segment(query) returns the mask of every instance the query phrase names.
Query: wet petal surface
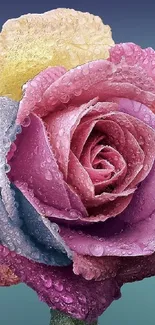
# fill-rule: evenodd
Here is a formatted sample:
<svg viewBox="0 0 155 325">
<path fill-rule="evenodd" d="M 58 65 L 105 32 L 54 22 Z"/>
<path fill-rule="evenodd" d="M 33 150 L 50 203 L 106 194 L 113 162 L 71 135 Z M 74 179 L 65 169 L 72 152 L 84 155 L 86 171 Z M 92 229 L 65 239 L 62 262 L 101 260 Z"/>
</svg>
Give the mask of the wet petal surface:
<svg viewBox="0 0 155 325">
<path fill-rule="evenodd" d="M 0 263 L 2 259 L 17 275 L 23 281 L 37 292 L 41 300 L 45 301 L 49 306 L 51 308 L 60 310 L 72 316 L 72 317 L 90 322 L 96 320 L 97 317 L 102 314 L 104 310 L 108 307 L 113 300 L 120 297 L 120 291 L 115 279 L 109 279 L 100 282 L 88 281 L 79 276 L 77 277 L 72 271 L 72 267 L 65 267 L 59 268 L 51 267 L 41 264 L 35 263 L 25 258 L 10 252 L 4 247 L 0 246 Z"/>
</svg>

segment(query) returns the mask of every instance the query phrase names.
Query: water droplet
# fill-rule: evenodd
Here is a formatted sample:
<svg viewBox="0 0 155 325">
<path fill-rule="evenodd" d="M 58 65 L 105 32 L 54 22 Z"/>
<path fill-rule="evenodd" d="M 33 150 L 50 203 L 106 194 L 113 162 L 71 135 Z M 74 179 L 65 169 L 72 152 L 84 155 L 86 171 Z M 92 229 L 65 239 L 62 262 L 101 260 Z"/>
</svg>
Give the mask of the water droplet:
<svg viewBox="0 0 155 325">
<path fill-rule="evenodd" d="M 62 292 L 64 288 L 62 283 L 58 282 L 60 281 L 55 281 L 54 285 L 55 289 L 59 292 Z"/>
<path fill-rule="evenodd" d="M 147 122 L 151 121 L 150 120 L 150 115 L 148 114 L 147 113 L 144 117 L 144 121 Z"/>
<path fill-rule="evenodd" d="M 19 134 L 22 132 L 22 129 L 21 125 L 18 125 L 16 129 L 16 133 Z"/>
<path fill-rule="evenodd" d="M 41 166 L 40 164 L 41 168 L 44 168 L 46 164 L 44 163 L 46 162 L 41 162 Z"/>
<path fill-rule="evenodd" d="M 51 158 L 48 157 L 47 160 L 48 163 L 51 163 Z"/>
<path fill-rule="evenodd" d="M 80 89 L 76 89 L 74 92 L 74 95 L 78 97 L 79 96 L 81 95 L 82 91 L 81 87 Z"/>
<path fill-rule="evenodd" d="M 72 209 L 69 211 L 69 216 L 73 219 L 77 219 L 82 217 L 81 213 L 79 211 Z"/>
<path fill-rule="evenodd" d="M 54 302 L 57 303 L 59 302 L 60 298 L 58 297 L 54 297 Z M 52 300 L 53 302 L 53 297 Z M 53 310 L 53 307 L 52 308 Z"/>
<path fill-rule="evenodd" d="M 98 244 L 91 244 L 89 247 L 89 249 L 92 255 L 95 256 L 102 256 L 104 251 L 104 249 L 102 245 Z"/>
<path fill-rule="evenodd" d="M 73 302 L 73 298 L 71 296 L 67 295 L 63 295 L 62 298 L 65 303 L 70 304 Z"/>
<path fill-rule="evenodd" d="M 5 172 L 8 173 L 10 172 L 11 168 L 9 164 L 5 164 Z"/>
<path fill-rule="evenodd" d="M 38 151 L 39 149 L 37 145 L 34 150 L 34 153 L 37 154 L 38 154 Z"/>
<path fill-rule="evenodd" d="M 52 174 L 48 169 L 45 173 L 45 177 L 47 181 L 48 179 L 50 182 L 53 178 Z"/>
<path fill-rule="evenodd" d="M 59 149 L 60 149 L 60 142 L 58 140 L 56 143 L 56 148 Z"/>
<path fill-rule="evenodd" d="M 145 143 L 145 141 L 143 137 L 141 135 L 139 138 L 139 142 L 140 146 L 143 146 Z"/>
<path fill-rule="evenodd" d="M 2 255 L 5 257 L 9 255 L 9 250 L 8 249 L 4 247 L 3 250 Z"/>
<path fill-rule="evenodd" d="M 28 127 L 30 125 L 31 121 L 29 116 L 28 115 L 22 123 L 23 128 L 24 127 Z"/>
<path fill-rule="evenodd" d="M 64 103 L 68 103 L 69 99 L 70 99 L 69 95 L 65 94 L 62 93 L 60 99 L 61 102 Z"/>
<path fill-rule="evenodd" d="M 44 281 L 44 284 L 46 288 L 51 288 L 52 284 L 52 280 L 49 278 L 49 279 Z"/>
</svg>

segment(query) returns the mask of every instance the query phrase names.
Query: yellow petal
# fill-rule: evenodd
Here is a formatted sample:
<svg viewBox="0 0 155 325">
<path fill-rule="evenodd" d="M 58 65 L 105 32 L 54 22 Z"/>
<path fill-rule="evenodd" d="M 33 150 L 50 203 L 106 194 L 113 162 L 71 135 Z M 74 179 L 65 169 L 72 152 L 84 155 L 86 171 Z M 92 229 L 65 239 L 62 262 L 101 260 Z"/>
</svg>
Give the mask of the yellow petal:
<svg viewBox="0 0 155 325">
<path fill-rule="evenodd" d="M 4 24 L 0 37 L 0 95 L 5 95 L 19 101 L 21 97 L 22 93 L 21 89 L 24 83 L 49 66 L 55 66 L 60 65 L 69 69 L 95 59 L 106 59 L 109 55 L 109 49 L 114 43 L 112 39 L 110 26 L 104 24 L 100 18 L 91 14 L 79 12 L 71 9 L 57 9 L 41 14 L 28 14 L 16 19 L 11 19 Z"/>
</svg>

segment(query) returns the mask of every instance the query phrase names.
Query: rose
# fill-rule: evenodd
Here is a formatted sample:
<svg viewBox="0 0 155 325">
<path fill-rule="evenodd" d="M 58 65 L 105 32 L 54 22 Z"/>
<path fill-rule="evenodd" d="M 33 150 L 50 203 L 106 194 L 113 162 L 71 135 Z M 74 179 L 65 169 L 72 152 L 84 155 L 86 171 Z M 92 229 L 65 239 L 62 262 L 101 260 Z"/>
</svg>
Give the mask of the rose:
<svg viewBox="0 0 155 325">
<path fill-rule="evenodd" d="M 101 314 L 114 298 L 118 297 L 120 285 L 128 281 L 132 281 L 155 274 L 154 261 L 154 200 L 151 193 L 154 185 L 155 132 L 154 101 L 154 79 L 153 71 L 150 67 L 153 63 L 154 51 L 150 49 L 142 50 L 136 45 L 128 43 L 117 45 L 111 50 L 110 59 L 91 62 L 66 72 L 60 67 L 46 69 L 24 86 L 24 96 L 19 105 L 4 98 L 1 101 L 1 120 L 5 119 L 9 122 L 2 131 L 4 145 L 4 155 L 8 150 L 8 137 L 14 141 L 7 156 L 7 170 L 18 206 L 19 216 L 14 208 L 12 193 L 6 179 L 2 177 L 3 185 L 1 208 L 2 212 L 1 239 L 2 243 L 19 254 L 11 253 L 1 245 L 1 260 L 9 266 L 21 280 L 33 287 L 50 306 L 64 311 L 76 318 L 91 321 Z M 63 251 L 73 260 L 73 270 L 79 277 L 75 276 L 72 271 L 72 266 L 54 267 L 32 262 L 30 259 L 52 265 L 67 265 L 69 261 Z M 15 128 L 14 121 L 17 110 L 17 124 L 22 126 L 22 132 L 14 138 L 16 133 L 21 132 L 20 127 Z M 149 67 L 145 64 L 149 57 Z M 32 239 L 27 242 L 27 235 Z M 9 195 L 10 201 L 5 200 Z M 14 111 L 10 109 L 13 104 Z"/>
</svg>

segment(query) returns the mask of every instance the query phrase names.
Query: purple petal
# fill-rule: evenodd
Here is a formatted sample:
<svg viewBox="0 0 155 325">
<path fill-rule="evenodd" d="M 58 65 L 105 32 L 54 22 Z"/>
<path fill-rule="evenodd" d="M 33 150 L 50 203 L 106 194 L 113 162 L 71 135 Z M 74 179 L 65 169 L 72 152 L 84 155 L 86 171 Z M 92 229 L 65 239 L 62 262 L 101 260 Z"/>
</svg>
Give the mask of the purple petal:
<svg viewBox="0 0 155 325">
<path fill-rule="evenodd" d="M 120 296 L 120 291 L 115 279 L 109 279 L 99 282 L 85 280 L 80 276 L 76 276 L 72 271 L 72 267 L 49 267 L 45 265 L 36 263 L 9 251 L 7 248 L 0 246 L 0 262 L 2 261 L 11 268 L 11 269 L 19 278 L 23 282 L 24 282 L 38 293 L 39 297 L 48 304 L 50 308 L 60 310 L 70 315 L 75 318 L 88 321 L 89 322 L 94 321 L 97 317 L 103 313 L 105 309 L 109 306 L 114 299 L 118 299 Z"/>
<path fill-rule="evenodd" d="M 150 277 L 155 275 L 155 252 L 154 254 L 147 256 L 140 257 L 136 257 L 130 258 L 132 257 L 121 258 L 121 266 L 117 275 L 117 279 L 121 286 L 124 283 L 132 282 L 141 280 L 147 277 Z"/>
<path fill-rule="evenodd" d="M 155 114 L 146 106 L 139 102 L 136 102 L 136 101 L 124 98 L 119 98 L 115 100 L 118 102 L 119 111 L 120 111 L 130 115 L 142 121 L 148 125 L 153 128 L 155 128 Z"/>
</svg>

